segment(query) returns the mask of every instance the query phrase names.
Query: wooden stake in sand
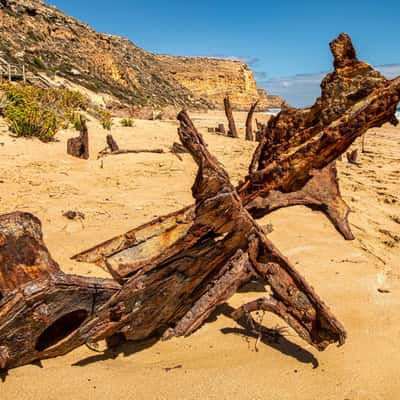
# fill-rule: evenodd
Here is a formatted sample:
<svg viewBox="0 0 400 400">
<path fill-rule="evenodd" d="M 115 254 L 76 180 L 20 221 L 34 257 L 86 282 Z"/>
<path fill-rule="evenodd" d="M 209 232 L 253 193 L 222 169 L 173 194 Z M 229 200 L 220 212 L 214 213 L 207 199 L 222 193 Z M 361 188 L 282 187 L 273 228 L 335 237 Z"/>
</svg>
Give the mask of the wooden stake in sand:
<svg viewBox="0 0 400 400">
<path fill-rule="evenodd" d="M 260 101 L 256 101 L 250 108 L 246 121 L 246 140 L 251 141 L 255 140 L 254 139 L 253 132 L 253 124 L 252 126 L 253 115 L 259 102 Z"/>
<path fill-rule="evenodd" d="M 229 96 L 224 97 L 224 107 L 229 126 L 229 128 L 227 136 L 234 138 L 238 138 L 238 135 L 235 122 L 234 119 L 231 105 Z"/>
<path fill-rule="evenodd" d="M 82 115 L 80 117 L 81 126 L 80 133 L 79 137 L 72 138 L 67 141 L 67 153 L 75 157 L 85 159 L 89 159 L 89 139 L 88 130 L 87 126 L 86 121 Z"/>
</svg>

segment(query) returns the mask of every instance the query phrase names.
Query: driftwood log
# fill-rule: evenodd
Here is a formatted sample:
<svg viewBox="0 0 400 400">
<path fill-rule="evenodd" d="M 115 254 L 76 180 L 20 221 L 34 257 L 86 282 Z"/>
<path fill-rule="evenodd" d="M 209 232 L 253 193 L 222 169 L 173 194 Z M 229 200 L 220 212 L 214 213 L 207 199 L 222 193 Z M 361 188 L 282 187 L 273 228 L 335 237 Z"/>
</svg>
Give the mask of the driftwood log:
<svg viewBox="0 0 400 400">
<path fill-rule="evenodd" d="M 228 122 L 229 129 L 228 130 L 227 136 L 230 137 L 234 138 L 238 138 L 238 135 L 235 122 L 233 115 L 232 108 L 229 96 L 224 97 L 224 106 L 225 112 Z"/>
<path fill-rule="evenodd" d="M 247 116 L 246 123 L 246 137 L 245 135 L 246 140 L 251 141 L 255 140 L 254 139 L 253 132 L 253 123 L 252 125 L 253 117 L 254 113 L 258 104 L 258 101 L 251 106 Z"/>
<path fill-rule="evenodd" d="M 233 187 L 225 170 L 209 152 L 202 138 L 185 112 L 179 114 L 181 142 L 188 150 L 198 165 L 198 174 L 193 187 L 194 205 L 148 223 L 75 256 L 76 260 L 94 262 L 106 268 L 114 279 L 98 279 L 64 275 L 52 259 L 43 243 L 39 220 L 28 214 L 16 213 L 0 217 L 0 368 L 7 369 L 37 360 L 61 355 L 83 344 L 95 342 L 120 334 L 131 340 L 140 340 L 156 335 L 166 338 L 188 335 L 201 325 L 217 306 L 250 280 L 260 280 L 270 287 L 270 295 L 240 307 L 231 314 L 234 320 L 244 316 L 251 320 L 250 311 L 263 310 L 275 313 L 297 332 L 299 336 L 319 350 L 323 350 L 331 343 L 344 344 L 346 334 L 342 326 L 303 278 L 265 235 L 250 213 L 257 217 L 282 204 L 297 202 L 296 193 L 312 198 L 312 202 L 340 209 L 344 205 L 334 205 L 338 197 L 336 175 L 332 164 L 336 158 L 347 151 L 350 145 L 370 128 L 394 121 L 395 110 L 400 98 L 400 78 L 388 81 L 366 64 L 358 62 L 348 35 L 341 35 L 331 45 L 335 60 L 335 71 L 323 80 L 321 96 L 310 110 L 286 109 L 269 122 L 251 163 L 248 176 L 237 188 Z M 315 183 L 319 178 L 324 184 Z"/>
<path fill-rule="evenodd" d="M 82 115 L 80 117 L 81 127 L 79 136 L 74 138 L 70 138 L 67 142 L 67 153 L 75 157 L 85 159 L 89 159 L 89 139 L 88 130 L 87 126 L 86 121 Z"/>
<path fill-rule="evenodd" d="M 100 151 L 97 158 L 99 159 L 100 158 L 111 155 L 128 154 L 133 153 L 131 154 L 144 153 L 153 153 L 160 154 L 164 153 L 164 149 L 121 149 L 111 134 L 109 134 L 106 138 L 107 146 L 106 148 Z"/>
<path fill-rule="evenodd" d="M 62 355 L 80 345 L 105 339 L 120 333 L 130 340 L 141 340 L 160 333 L 165 338 L 190 334 L 203 323 L 217 305 L 229 298 L 241 286 L 253 279 L 263 280 L 271 286 L 272 295 L 262 300 L 263 307 L 268 304 L 269 310 L 283 319 L 306 341 L 321 351 L 333 342 L 343 343 L 346 336 L 344 329 L 307 283 L 266 237 L 263 231 L 245 210 L 225 170 L 209 152 L 201 136 L 196 130 L 186 113 L 179 114 L 181 125 L 179 133 L 182 142 L 198 164 L 199 170 L 192 192 L 196 202 L 195 207 L 186 209 L 186 219 L 175 220 L 177 215 L 169 216 L 178 224 L 170 227 L 168 235 L 162 243 L 147 244 L 146 249 L 132 248 L 139 245 L 135 233 L 125 237 L 130 247 L 114 249 L 113 260 L 101 257 L 114 280 L 89 279 L 64 275 L 50 256 L 42 240 L 39 220 L 28 214 L 17 213 L 1 217 L 2 276 L 0 314 L 1 368 L 11 368 L 39 359 Z M 153 235 L 160 227 L 150 223 L 145 231 Z"/>
<path fill-rule="evenodd" d="M 51 257 L 43 241 L 40 221 L 34 216 L 23 212 L 0 216 L 0 369 L 6 369 L 32 362 L 32 361 L 64 354 L 79 345 L 64 345 L 63 339 L 76 330 L 86 320 L 93 318 L 99 307 L 104 304 L 121 288 L 115 280 L 90 278 L 68 275 L 62 273 L 58 265 Z M 57 349 L 53 350 L 55 344 Z"/>
</svg>

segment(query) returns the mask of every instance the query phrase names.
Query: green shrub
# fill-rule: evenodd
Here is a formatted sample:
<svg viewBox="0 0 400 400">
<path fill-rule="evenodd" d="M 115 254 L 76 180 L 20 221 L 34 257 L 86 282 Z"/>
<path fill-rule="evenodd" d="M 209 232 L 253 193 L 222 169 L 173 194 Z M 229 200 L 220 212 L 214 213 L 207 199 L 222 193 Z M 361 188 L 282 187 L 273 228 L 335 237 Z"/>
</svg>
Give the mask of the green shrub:
<svg viewBox="0 0 400 400">
<path fill-rule="evenodd" d="M 40 58 L 36 57 L 34 57 L 33 60 L 33 64 L 38 68 L 44 70 L 46 69 L 46 67 L 44 63 Z"/>
<path fill-rule="evenodd" d="M 18 136 L 30 136 L 37 137 L 42 141 L 47 142 L 51 140 L 59 129 L 61 125 L 61 121 L 53 111 L 42 108 L 35 102 L 27 101 L 26 102 L 12 103 L 8 104 L 5 110 L 5 117 L 9 124 L 11 131 L 15 133 Z"/>
<path fill-rule="evenodd" d="M 134 123 L 133 125 L 133 120 L 130 118 L 125 118 L 121 120 L 121 126 L 126 127 L 133 127 Z"/>
<path fill-rule="evenodd" d="M 75 128 L 80 130 L 80 116 L 77 110 L 85 110 L 88 106 L 89 101 L 81 93 L 64 89 L 56 88 L 44 89 L 35 87 L 28 85 L 4 83 L 0 87 L 0 91 L 3 92 L 5 100 L 4 115 L 12 131 L 18 136 L 33 136 L 38 138 L 43 141 L 50 141 L 60 128 L 68 126 L 69 121 L 73 124 Z"/>
<path fill-rule="evenodd" d="M 81 114 L 77 112 L 73 112 L 69 120 L 72 124 L 75 130 L 80 131 L 82 127 L 82 125 Z"/>
<path fill-rule="evenodd" d="M 110 112 L 102 110 L 104 111 L 101 112 L 100 121 L 102 125 L 105 130 L 111 130 L 112 124 L 112 116 Z"/>
</svg>

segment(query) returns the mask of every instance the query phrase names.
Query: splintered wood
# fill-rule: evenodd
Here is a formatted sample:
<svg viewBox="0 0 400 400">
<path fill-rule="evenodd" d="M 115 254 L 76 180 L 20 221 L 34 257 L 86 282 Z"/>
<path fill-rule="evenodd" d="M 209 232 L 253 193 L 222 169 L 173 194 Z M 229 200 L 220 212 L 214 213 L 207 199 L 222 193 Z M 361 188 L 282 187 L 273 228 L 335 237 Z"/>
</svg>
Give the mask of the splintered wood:
<svg viewBox="0 0 400 400">
<path fill-rule="evenodd" d="M 165 339 L 188 335 L 201 326 L 211 313 L 250 280 L 257 280 L 270 287 L 270 295 L 250 302 L 233 311 L 231 315 L 234 321 L 244 317 L 251 321 L 251 312 L 261 310 L 273 313 L 285 321 L 302 339 L 319 350 L 324 350 L 331 343 L 344 344 L 347 334 L 341 324 L 297 270 L 278 250 L 255 220 L 277 208 L 298 204 L 304 204 L 324 211 L 339 231 L 348 239 L 353 238 L 347 219 L 349 209 L 341 198 L 334 161 L 349 149 L 350 145 L 370 128 L 395 121 L 394 116 L 400 97 L 400 78 L 389 81 L 368 65 L 358 61 L 349 37 L 342 33 L 331 45 L 336 70 L 323 80 L 321 96 L 309 110 L 286 109 L 262 127 L 262 135 L 245 179 L 235 188 L 224 168 L 209 151 L 206 144 L 185 111 L 178 115 L 180 140 L 199 168 L 192 190 L 195 204 L 152 221 L 75 256 L 74 260 L 96 263 L 109 271 L 113 279 L 86 278 L 64 274 L 50 255 L 43 241 L 40 223 L 33 215 L 18 212 L 0 217 L 0 369 L 8 369 L 42 359 L 63 355 L 79 346 L 120 335 L 129 340 L 143 340 L 153 336 Z M 117 144 L 109 138 L 108 142 L 111 155 Z M 230 122 L 231 137 L 235 130 Z"/>
</svg>

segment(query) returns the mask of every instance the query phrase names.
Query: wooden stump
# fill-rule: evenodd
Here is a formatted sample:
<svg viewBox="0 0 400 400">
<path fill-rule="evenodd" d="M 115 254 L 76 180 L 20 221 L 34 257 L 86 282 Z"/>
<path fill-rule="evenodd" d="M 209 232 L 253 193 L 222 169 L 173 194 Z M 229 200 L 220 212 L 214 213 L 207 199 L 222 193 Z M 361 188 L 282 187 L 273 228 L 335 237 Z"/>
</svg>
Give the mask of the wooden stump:
<svg viewBox="0 0 400 400">
<path fill-rule="evenodd" d="M 215 129 L 215 133 L 220 134 L 218 135 L 226 136 L 226 132 L 225 127 L 223 123 L 219 124 Z"/>
<path fill-rule="evenodd" d="M 67 141 L 67 153 L 75 157 L 85 159 L 89 159 L 89 138 L 87 126 L 86 121 L 83 116 L 80 116 L 81 124 L 81 128 L 79 137 L 72 138 Z"/>
</svg>

